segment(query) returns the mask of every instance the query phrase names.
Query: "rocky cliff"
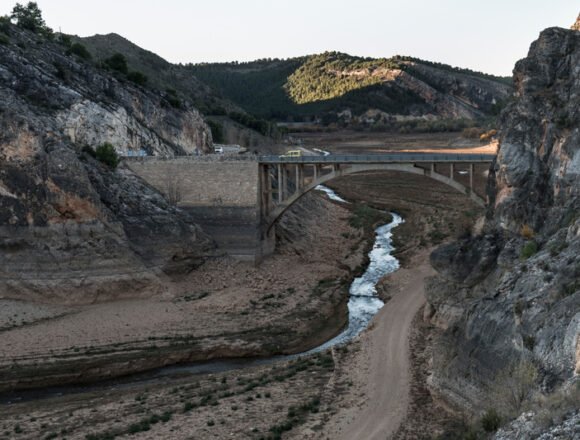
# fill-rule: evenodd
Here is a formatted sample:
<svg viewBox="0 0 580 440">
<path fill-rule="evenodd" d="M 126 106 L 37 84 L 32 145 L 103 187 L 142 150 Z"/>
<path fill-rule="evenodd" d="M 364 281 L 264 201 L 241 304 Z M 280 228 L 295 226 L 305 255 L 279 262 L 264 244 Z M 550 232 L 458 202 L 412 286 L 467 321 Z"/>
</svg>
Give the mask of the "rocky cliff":
<svg viewBox="0 0 580 440">
<path fill-rule="evenodd" d="M 442 329 L 434 350 L 432 387 L 458 404 L 479 411 L 491 407 L 498 408 L 504 417 L 515 416 L 538 395 L 570 388 L 580 372 L 580 32 L 550 27 L 531 46 L 527 57 L 517 63 L 513 73 L 517 96 L 501 115 L 501 140 L 497 159 L 492 167 L 488 184 L 489 209 L 484 234 L 440 247 L 432 253 L 431 260 L 439 275 L 429 282 L 427 317 Z M 528 438 L 523 433 L 517 438 Z"/>
<path fill-rule="evenodd" d="M 66 48 L 40 36 L 3 23 L 3 35 L 8 34 L 0 49 L 0 298 L 55 300 L 74 303 L 97 301 L 120 297 L 165 292 L 167 276 L 191 270 L 201 264 L 212 244 L 187 215 L 172 206 L 159 194 L 127 170 L 114 170 L 94 159 L 91 150 L 101 143 L 111 142 L 120 153 L 143 150 L 151 154 L 174 155 L 205 151 L 211 146 L 211 135 L 200 114 L 190 106 L 178 109 L 164 104 L 162 94 L 131 83 L 87 61 L 66 53 Z"/>
<path fill-rule="evenodd" d="M 93 148 L 105 142 L 112 143 L 120 154 L 143 151 L 151 155 L 176 155 L 209 152 L 211 145 L 211 132 L 198 111 L 185 101 L 178 109 L 168 102 L 163 92 L 135 84 L 122 75 L 100 68 L 98 64 L 74 55 L 66 45 L 53 43 L 44 38 L 13 26 L 8 26 L 9 37 L 6 44 L 0 45 L 0 104 L 5 120 L 24 120 L 37 131 L 42 133 L 51 132 L 54 136 L 69 140 L 75 144 Z"/>
</svg>

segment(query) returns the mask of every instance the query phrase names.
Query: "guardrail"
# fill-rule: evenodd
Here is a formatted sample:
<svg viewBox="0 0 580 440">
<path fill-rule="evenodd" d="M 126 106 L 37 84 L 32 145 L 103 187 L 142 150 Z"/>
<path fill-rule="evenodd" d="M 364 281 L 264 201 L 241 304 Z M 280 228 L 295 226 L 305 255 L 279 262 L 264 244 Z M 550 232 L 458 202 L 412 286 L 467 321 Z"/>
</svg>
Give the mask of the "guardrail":
<svg viewBox="0 0 580 440">
<path fill-rule="evenodd" d="M 307 164 L 350 163 L 354 164 L 359 163 L 394 163 L 417 162 L 425 162 L 429 163 L 438 162 L 478 162 L 487 163 L 492 161 L 496 156 L 492 154 L 464 154 L 442 153 L 404 153 L 366 154 L 346 155 L 309 156 L 291 157 L 267 155 L 258 156 L 259 163 L 284 163 Z"/>
</svg>

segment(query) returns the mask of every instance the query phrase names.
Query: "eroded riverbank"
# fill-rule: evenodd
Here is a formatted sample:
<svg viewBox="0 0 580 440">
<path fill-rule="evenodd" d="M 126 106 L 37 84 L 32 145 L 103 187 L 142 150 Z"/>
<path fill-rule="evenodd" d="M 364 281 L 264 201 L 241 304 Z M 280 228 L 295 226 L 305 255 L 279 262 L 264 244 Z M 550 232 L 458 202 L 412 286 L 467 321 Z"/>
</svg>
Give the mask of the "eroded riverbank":
<svg viewBox="0 0 580 440">
<path fill-rule="evenodd" d="M 287 215 L 281 228 L 280 252 L 258 268 L 227 259 L 209 261 L 204 267 L 175 285 L 171 296 L 73 307 L 56 305 L 12 303 L 10 309 L 2 308 L 2 313 L 10 313 L 1 331 L 2 349 L 0 356 L 0 386 L 3 390 L 96 380 L 177 363 L 229 357 L 263 356 L 304 351 L 320 344 L 340 331 L 347 322 L 347 285 L 363 261 L 365 242 L 362 232 L 348 225 L 350 211 L 313 195 Z M 33 314 L 28 311 L 30 306 L 51 312 Z M 302 215 L 301 209 L 311 212 L 311 217 Z M 336 241 L 337 233 L 343 236 L 342 241 Z M 318 242 L 316 248 L 310 245 L 311 240 Z"/>
</svg>

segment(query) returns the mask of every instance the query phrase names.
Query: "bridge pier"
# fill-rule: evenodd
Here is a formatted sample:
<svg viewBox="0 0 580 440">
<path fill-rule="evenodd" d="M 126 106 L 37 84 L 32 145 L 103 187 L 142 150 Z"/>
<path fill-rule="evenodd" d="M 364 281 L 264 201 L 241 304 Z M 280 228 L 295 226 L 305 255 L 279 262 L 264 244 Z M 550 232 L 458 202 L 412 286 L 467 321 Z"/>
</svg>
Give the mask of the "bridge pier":
<svg viewBox="0 0 580 440">
<path fill-rule="evenodd" d="M 470 179 L 469 183 L 469 187 L 471 191 L 473 191 L 474 183 L 474 164 L 472 163 L 470 164 L 469 165 L 469 179 Z"/>
</svg>

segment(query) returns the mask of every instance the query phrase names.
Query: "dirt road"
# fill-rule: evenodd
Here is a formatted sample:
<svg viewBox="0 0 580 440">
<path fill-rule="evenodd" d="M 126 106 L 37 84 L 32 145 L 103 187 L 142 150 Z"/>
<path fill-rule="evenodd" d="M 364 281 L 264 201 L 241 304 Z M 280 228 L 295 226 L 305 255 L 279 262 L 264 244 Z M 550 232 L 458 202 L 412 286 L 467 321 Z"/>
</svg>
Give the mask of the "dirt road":
<svg viewBox="0 0 580 440">
<path fill-rule="evenodd" d="M 334 439 L 355 440 L 385 439 L 394 433 L 404 419 L 408 405 L 410 384 L 409 339 L 413 318 L 424 302 L 424 279 L 434 273 L 428 261 L 429 251 L 424 251 L 414 257 L 416 261 L 407 269 L 402 269 L 391 276 L 388 284 L 395 287 L 394 296 L 376 316 L 370 329 L 361 338 L 361 348 L 347 367 L 349 375 L 355 376 L 354 382 L 362 384 L 358 391 L 358 396 L 342 401 L 339 410 L 326 425 L 325 437 Z"/>
</svg>

